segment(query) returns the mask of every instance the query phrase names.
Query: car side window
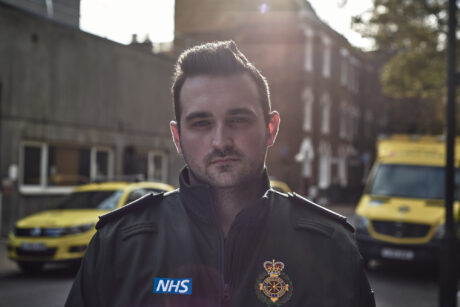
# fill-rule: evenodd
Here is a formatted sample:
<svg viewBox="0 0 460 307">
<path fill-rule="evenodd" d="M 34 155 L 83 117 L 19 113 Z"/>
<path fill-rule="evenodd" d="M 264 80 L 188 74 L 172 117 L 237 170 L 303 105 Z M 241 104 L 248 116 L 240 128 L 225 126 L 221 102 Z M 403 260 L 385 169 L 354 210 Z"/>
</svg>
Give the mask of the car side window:
<svg viewBox="0 0 460 307">
<path fill-rule="evenodd" d="M 146 189 L 147 193 L 148 193 L 158 194 L 166 191 L 163 190 L 155 189 L 151 188 L 148 188 Z"/>
<path fill-rule="evenodd" d="M 126 204 L 130 203 L 147 194 L 151 192 L 150 191 L 146 189 L 142 188 L 138 188 L 140 189 L 136 189 L 131 192 L 130 193 L 127 198 L 126 203 Z"/>
<path fill-rule="evenodd" d="M 284 189 L 278 186 L 272 186 L 272 190 L 273 189 L 279 192 L 283 193 L 287 193 Z"/>
</svg>

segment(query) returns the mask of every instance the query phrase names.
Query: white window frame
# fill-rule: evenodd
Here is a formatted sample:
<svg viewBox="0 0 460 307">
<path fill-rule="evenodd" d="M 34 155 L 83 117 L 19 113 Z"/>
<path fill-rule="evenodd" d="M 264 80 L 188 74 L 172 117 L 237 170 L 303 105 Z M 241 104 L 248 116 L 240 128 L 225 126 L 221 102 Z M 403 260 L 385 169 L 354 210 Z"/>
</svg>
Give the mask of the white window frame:
<svg viewBox="0 0 460 307">
<path fill-rule="evenodd" d="M 339 137 L 342 139 L 346 139 L 347 137 L 347 126 L 348 108 L 348 104 L 345 100 L 340 103 L 340 110 L 339 129 Z"/>
<path fill-rule="evenodd" d="M 20 143 L 19 162 L 20 169 L 19 174 L 19 189 L 21 193 L 41 193 L 47 191 L 47 176 L 46 172 L 48 163 L 48 144 L 43 142 L 30 141 L 26 141 Z M 30 184 L 27 185 L 23 184 L 24 180 L 25 154 L 25 147 L 35 147 L 40 148 L 40 176 L 39 184 L 34 185 Z M 50 194 L 57 194 L 66 193 L 68 189 L 64 189 L 63 191 L 54 191 Z M 57 187 L 57 189 L 62 189 L 62 187 Z"/>
<path fill-rule="evenodd" d="M 303 91 L 302 95 L 303 107 L 303 127 L 302 125 L 303 131 L 310 132 L 312 128 L 312 120 L 313 104 L 314 100 L 313 93 L 311 88 L 307 88 Z"/>
<path fill-rule="evenodd" d="M 346 115 L 346 124 L 347 130 L 346 128 L 347 134 L 347 138 L 348 140 L 352 140 L 353 138 L 353 117 L 352 110 L 349 108 L 347 108 Z"/>
<path fill-rule="evenodd" d="M 314 159 L 315 155 L 311 140 L 308 137 L 303 139 L 298 152 L 295 157 L 295 161 L 302 163 L 302 175 L 304 178 L 308 178 L 312 177 L 313 172 L 312 163 Z"/>
<path fill-rule="evenodd" d="M 323 47 L 324 47 L 323 57 L 322 76 L 325 78 L 329 78 L 331 75 L 331 52 L 332 54 L 331 45 L 331 40 L 330 38 L 326 36 L 322 36 Z"/>
<path fill-rule="evenodd" d="M 358 60 L 356 60 L 355 67 L 355 72 L 354 89 L 355 93 L 359 93 L 359 89 L 360 81 L 359 83 L 360 75 L 360 64 Z"/>
<path fill-rule="evenodd" d="M 349 90 L 349 91 L 353 92 L 353 87 L 354 73 L 355 69 L 354 64 L 353 57 L 351 57 L 350 60 L 348 72 L 348 78 L 347 87 Z"/>
<path fill-rule="evenodd" d="M 19 192 L 23 194 L 67 194 L 73 191 L 74 186 L 48 186 L 47 178 L 48 160 L 48 156 L 49 146 L 59 146 L 59 143 L 54 143 L 31 141 L 24 141 L 20 143 L 19 164 Z M 23 183 L 24 168 L 25 166 L 24 155 L 25 147 L 38 147 L 41 149 L 40 170 L 40 183 L 35 185 L 27 184 Z M 91 179 L 96 179 L 91 176 L 92 172 L 95 173 L 95 165 L 96 154 L 98 150 L 109 151 L 109 157 L 108 166 L 109 174 L 113 174 L 113 149 L 106 147 L 95 147 L 87 146 L 90 150 L 90 175 Z"/>
<path fill-rule="evenodd" d="M 101 147 L 95 146 L 97 147 L 91 147 L 90 152 L 90 180 L 96 180 L 100 178 L 98 178 L 97 177 L 97 153 L 100 152 L 107 152 L 108 154 L 108 173 L 107 178 L 101 178 L 102 179 L 106 179 L 113 178 L 114 176 L 114 156 L 113 151 L 111 148 L 107 147 Z"/>
<path fill-rule="evenodd" d="M 359 123 L 359 120 L 361 113 L 357 106 L 356 107 L 355 105 L 351 111 L 352 123 L 351 132 L 350 132 L 352 141 L 355 137 L 359 136 L 358 135 Z"/>
<path fill-rule="evenodd" d="M 348 185 L 348 181 L 347 168 L 348 167 L 347 162 L 347 157 L 343 156 L 338 158 L 338 172 L 339 182 L 342 187 L 346 187 Z"/>
<path fill-rule="evenodd" d="M 148 163 L 147 170 L 148 168 L 147 175 L 148 180 L 158 180 L 153 177 L 153 175 L 155 171 L 154 157 L 158 155 L 162 157 L 162 163 L 161 178 L 160 182 L 167 183 L 168 177 L 168 155 L 166 152 L 159 150 L 152 150 L 148 152 L 148 158 L 147 165 Z"/>
<path fill-rule="evenodd" d="M 324 134 L 329 134 L 330 130 L 331 109 L 331 102 L 330 98 L 328 94 L 324 94 L 321 99 L 320 106 L 321 104 L 321 132 Z"/>
<path fill-rule="evenodd" d="M 341 85 L 345 86 L 347 85 L 348 77 L 348 68 L 349 64 L 348 62 L 349 52 L 347 49 L 343 48 L 340 50 L 341 58 L 341 64 L 340 81 Z"/>
<path fill-rule="evenodd" d="M 360 64 L 359 65 L 359 61 L 356 58 L 352 56 L 350 59 L 350 68 L 348 84 L 349 90 L 353 92 L 358 93 L 359 91 L 359 73 L 358 69 Z"/>
<path fill-rule="evenodd" d="M 304 69 L 309 72 L 313 71 L 313 41 L 314 33 L 312 29 L 310 28 L 304 28 L 305 41 L 304 52 L 305 52 L 304 57 Z"/>
<path fill-rule="evenodd" d="M 321 141 L 319 148 L 320 157 L 319 160 L 319 177 L 318 184 L 319 188 L 323 189 L 327 189 L 330 186 L 331 182 L 331 168 L 332 158 L 331 147 L 329 143 Z"/>
<path fill-rule="evenodd" d="M 339 147 L 338 153 L 338 157 L 337 161 L 338 165 L 338 174 L 339 184 L 345 188 L 348 184 L 348 148 L 343 145 Z"/>
</svg>

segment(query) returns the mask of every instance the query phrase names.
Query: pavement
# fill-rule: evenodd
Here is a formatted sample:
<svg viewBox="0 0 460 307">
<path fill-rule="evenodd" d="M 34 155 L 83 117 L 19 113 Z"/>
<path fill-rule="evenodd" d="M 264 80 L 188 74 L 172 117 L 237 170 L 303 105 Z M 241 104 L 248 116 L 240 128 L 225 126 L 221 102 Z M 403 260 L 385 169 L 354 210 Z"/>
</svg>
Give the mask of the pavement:
<svg viewBox="0 0 460 307">
<path fill-rule="evenodd" d="M 18 269 L 17 265 L 7 257 L 7 239 L 2 237 L 0 237 L 0 277 L 5 274 L 12 272 L 19 270 Z"/>
<path fill-rule="evenodd" d="M 0 237 L 0 277 L 4 275 L 18 270 L 16 263 L 7 258 L 7 238 L 3 237 Z M 354 205 L 348 204 L 332 204 L 325 207 L 347 217 L 350 222 L 353 223 L 354 209 Z"/>
</svg>

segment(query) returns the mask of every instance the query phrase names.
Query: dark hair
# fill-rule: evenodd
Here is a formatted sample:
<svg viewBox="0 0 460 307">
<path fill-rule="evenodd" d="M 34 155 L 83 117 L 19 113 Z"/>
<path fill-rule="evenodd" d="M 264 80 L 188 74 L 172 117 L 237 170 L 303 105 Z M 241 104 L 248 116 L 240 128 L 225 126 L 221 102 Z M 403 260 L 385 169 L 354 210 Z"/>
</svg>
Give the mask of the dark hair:
<svg viewBox="0 0 460 307">
<path fill-rule="evenodd" d="M 268 116 L 271 111 L 271 106 L 269 88 L 266 79 L 254 65 L 248 61 L 244 54 L 239 51 L 234 41 L 218 41 L 199 45 L 186 50 L 180 55 L 177 61 L 171 90 L 173 98 L 173 105 L 176 122 L 179 126 L 181 113 L 180 102 L 180 92 L 184 83 L 187 78 L 199 75 L 228 75 L 242 73 L 248 73 L 255 82 L 257 86 L 260 98 L 260 102 L 264 113 L 266 122 L 268 122 Z"/>
</svg>

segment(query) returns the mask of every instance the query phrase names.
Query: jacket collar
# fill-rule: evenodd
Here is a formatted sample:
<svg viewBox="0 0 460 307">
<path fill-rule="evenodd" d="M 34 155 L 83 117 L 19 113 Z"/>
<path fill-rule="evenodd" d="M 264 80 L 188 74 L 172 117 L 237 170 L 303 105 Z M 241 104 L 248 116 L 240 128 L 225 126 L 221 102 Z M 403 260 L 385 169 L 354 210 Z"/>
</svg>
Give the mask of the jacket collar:
<svg viewBox="0 0 460 307">
<path fill-rule="evenodd" d="M 210 186 L 207 184 L 201 184 L 191 185 L 189 179 L 189 170 L 186 166 L 181 172 L 179 177 L 180 195 L 181 200 L 190 215 L 194 216 L 205 222 L 216 222 L 217 217 Z M 270 188 L 270 183 L 266 168 L 264 169 L 263 178 L 263 190 L 264 192 L 262 198 L 266 197 L 267 192 Z"/>
</svg>

